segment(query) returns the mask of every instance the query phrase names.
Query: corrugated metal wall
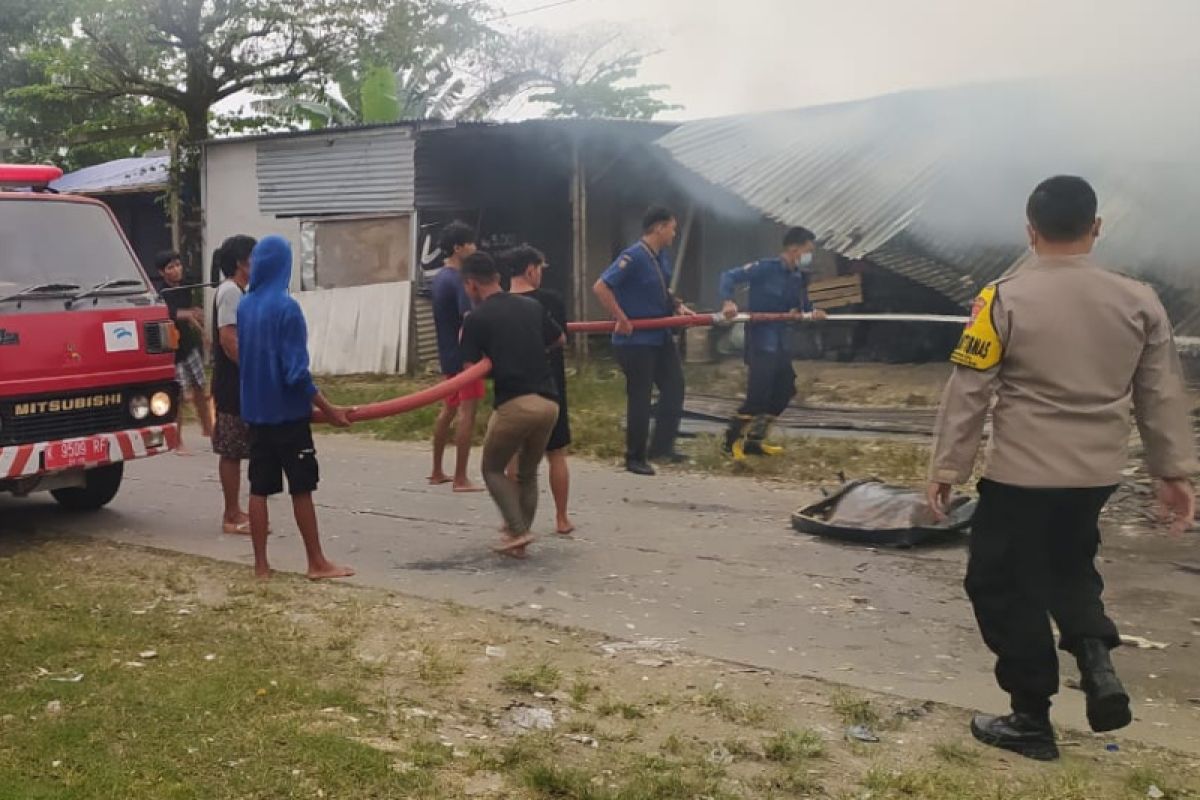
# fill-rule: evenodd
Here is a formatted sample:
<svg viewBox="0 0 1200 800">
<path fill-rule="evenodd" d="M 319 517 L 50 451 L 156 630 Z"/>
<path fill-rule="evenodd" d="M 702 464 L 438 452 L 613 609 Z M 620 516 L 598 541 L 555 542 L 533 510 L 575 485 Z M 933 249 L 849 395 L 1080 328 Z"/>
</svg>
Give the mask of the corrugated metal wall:
<svg viewBox="0 0 1200 800">
<path fill-rule="evenodd" d="M 261 213 L 279 216 L 410 211 L 414 208 L 414 144 L 412 131 L 406 127 L 263 141 L 257 147 L 258 200 Z"/>
</svg>

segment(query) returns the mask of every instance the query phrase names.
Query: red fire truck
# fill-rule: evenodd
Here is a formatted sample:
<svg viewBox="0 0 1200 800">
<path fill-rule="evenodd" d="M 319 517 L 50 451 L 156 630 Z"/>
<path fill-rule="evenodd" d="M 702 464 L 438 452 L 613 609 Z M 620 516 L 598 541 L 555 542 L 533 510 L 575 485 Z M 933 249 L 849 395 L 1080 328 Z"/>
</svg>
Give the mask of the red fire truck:
<svg viewBox="0 0 1200 800">
<path fill-rule="evenodd" d="M 91 511 L 107 504 L 119 490 L 126 461 L 164 453 L 178 446 L 177 393 L 173 352 L 179 338 L 167 312 L 108 208 L 95 200 L 52 193 L 48 186 L 63 173 L 55 167 L 0 164 L 0 491 L 22 496 L 46 490 L 65 508 Z"/>
</svg>

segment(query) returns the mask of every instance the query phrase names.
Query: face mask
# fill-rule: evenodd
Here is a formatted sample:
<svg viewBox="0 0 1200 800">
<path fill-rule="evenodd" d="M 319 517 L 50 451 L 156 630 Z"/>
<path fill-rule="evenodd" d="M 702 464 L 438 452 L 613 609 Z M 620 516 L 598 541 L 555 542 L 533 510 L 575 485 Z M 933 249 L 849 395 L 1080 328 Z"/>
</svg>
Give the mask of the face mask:
<svg viewBox="0 0 1200 800">
<path fill-rule="evenodd" d="M 813 253 L 808 252 L 801 255 L 798 264 L 799 267 L 804 268 L 811 266 L 813 262 Z"/>
</svg>

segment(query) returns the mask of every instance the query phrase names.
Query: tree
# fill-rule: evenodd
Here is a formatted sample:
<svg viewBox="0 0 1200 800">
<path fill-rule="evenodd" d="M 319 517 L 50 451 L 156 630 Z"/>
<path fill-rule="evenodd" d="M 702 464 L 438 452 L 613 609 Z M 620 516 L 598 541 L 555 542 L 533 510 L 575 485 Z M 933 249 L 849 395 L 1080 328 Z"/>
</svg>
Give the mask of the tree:
<svg viewBox="0 0 1200 800">
<path fill-rule="evenodd" d="M 287 94 L 258 101 L 254 107 L 262 113 L 281 115 L 316 128 L 332 124 L 392 122 L 407 119 L 481 119 L 526 87 L 522 76 L 499 74 L 492 56 L 503 48 L 503 37 L 486 23 L 493 9 L 477 0 L 411 0 L 385 4 L 379 17 L 361 37 L 347 60 L 333 71 L 333 83 L 319 79 L 294 86 Z"/>
<path fill-rule="evenodd" d="M 630 41 L 626 30 L 612 25 L 588 26 L 565 34 L 552 34 L 540 31 L 525 31 L 517 34 L 509 46 L 511 61 L 506 68 L 511 73 L 533 75 L 525 87 L 527 98 L 531 103 L 549 105 L 548 117 L 602 117 L 649 120 L 663 112 L 682 108 L 659 99 L 653 95 L 669 87 L 662 85 L 633 83 L 649 53 Z"/>
<path fill-rule="evenodd" d="M 335 71 L 336 92 L 327 82 L 299 84 L 287 95 L 257 102 L 259 112 L 282 115 L 313 128 L 336 124 L 390 122 L 406 119 L 482 119 L 493 115 L 520 98 L 550 106 L 549 116 L 648 119 L 676 107 L 653 97 L 664 86 L 633 83 L 648 53 L 630 43 L 625 30 L 615 26 L 589 27 L 565 34 L 521 30 L 506 36 L 489 25 L 493 10 L 484 4 L 449 0 L 426 0 L 390 5 L 377 28 L 362 39 L 351 60 Z"/>
<path fill-rule="evenodd" d="M 78 0 L 67 34 L 39 43 L 39 61 L 45 64 L 48 81 L 38 90 L 97 103 L 122 103 L 132 99 L 175 116 L 180 130 L 172 184 L 180 194 L 182 249 L 194 276 L 200 268 L 199 144 L 208 138 L 213 106 L 246 90 L 294 86 L 328 70 L 331 65 L 344 61 L 344 53 L 373 11 L 371 3 L 348 0 L 310 0 L 292 5 L 271 0 Z"/>
<path fill-rule="evenodd" d="M 0 0 L 0 78 L 0 139 L 10 139 L 5 158 L 31 162 L 55 162 L 67 171 L 107 160 L 139 154 L 150 148 L 166 146 L 161 132 L 172 124 L 156 107 L 131 97 L 115 102 L 84 100 L 62 90 L 48 71 L 45 49 L 67 35 L 80 5 L 74 0 L 42 0 L 34 4 L 23 0 Z"/>
</svg>

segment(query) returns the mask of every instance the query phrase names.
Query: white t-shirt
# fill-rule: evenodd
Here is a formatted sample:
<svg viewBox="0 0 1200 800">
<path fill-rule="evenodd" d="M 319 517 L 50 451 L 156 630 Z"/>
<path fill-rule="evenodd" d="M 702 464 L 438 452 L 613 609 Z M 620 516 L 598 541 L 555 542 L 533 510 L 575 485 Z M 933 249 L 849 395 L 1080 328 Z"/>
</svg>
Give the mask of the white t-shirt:
<svg viewBox="0 0 1200 800">
<path fill-rule="evenodd" d="M 220 284 L 215 297 L 216 317 L 216 325 L 218 330 L 223 327 L 237 324 L 237 309 L 244 292 L 233 279 L 227 279 Z"/>
</svg>

